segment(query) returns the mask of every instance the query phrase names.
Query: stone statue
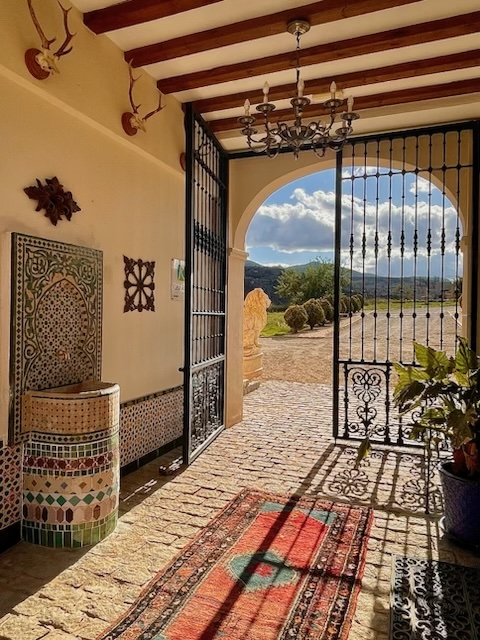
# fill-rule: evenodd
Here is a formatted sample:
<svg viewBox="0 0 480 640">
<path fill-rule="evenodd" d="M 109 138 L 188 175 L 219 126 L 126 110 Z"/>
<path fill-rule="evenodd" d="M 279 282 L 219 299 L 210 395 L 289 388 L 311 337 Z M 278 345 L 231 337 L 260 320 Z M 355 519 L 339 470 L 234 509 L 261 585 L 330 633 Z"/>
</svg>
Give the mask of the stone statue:
<svg viewBox="0 0 480 640">
<path fill-rule="evenodd" d="M 244 302 L 243 323 L 243 329 L 244 379 L 251 379 L 260 377 L 262 373 L 263 367 L 262 361 L 263 357 L 259 340 L 259 336 L 267 321 L 267 308 L 272 304 L 266 293 L 260 288 L 256 288 L 247 294 Z"/>
</svg>

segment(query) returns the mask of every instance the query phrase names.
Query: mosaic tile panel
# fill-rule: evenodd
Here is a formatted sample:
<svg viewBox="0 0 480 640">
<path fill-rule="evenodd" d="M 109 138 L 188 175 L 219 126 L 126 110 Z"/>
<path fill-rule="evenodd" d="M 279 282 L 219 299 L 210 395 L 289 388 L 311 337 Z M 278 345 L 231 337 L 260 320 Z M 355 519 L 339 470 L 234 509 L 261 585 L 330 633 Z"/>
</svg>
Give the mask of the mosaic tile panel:
<svg viewBox="0 0 480 640">
<path fill-rule="evenodd" d="M 42 433 L 37 431 L 35 434 L 35 438 L 38 445 L 39 445 L 43 442 L 50 444 L 63 444 L 67 445 L 72 444 L 78 444 L 78 435 Z M 82 443 L 90 443 L 94 444 L 101 439 L 108 438 L 110 434 L 109 429 L 101 431 L 82 434 Z"/>
<path fill-rule="evenodd" d="M 52 454 L 39 457 L 33 456 L 26 454 L 24 464 L 29 467 L 29 472 L 35 469 L 39 469 L 68 471 L 72 471 L 103 468 L 107 464 L 111 464 L 114 457 L 114 451 L 109 452 L 98 456 L 92 456 L 85 458 L 75 458 L 71 459 L 67 458 L 57 458 Z"/>
<path fill-rule="evenodd" d="M 78 438 L 70 437 L 70 443 L 66 445 L 51 443 L 45 443 L 42 441 L 29 441 L 27 445 L 28 454 L 39 458 L 53 456 L 56 458 L 86 458 L 107 453 L 118 445 L 118 433 L 110 437 L 108 433 L 98 432 L 91 435 L 98 440 L 91 442 L 78 442 Z M 40 434 L 35 433 L 36 440 Z"/>
<path fill-rule="evenodd" d="M 183 430 L 183 391 L 181 386 L 122 404 L 120 422 L 120 440 L 121 466 L 128 464 L 182 436 Z"/>
<path fill-rule="evenodd" d="M 74 494 L 73 488 L 84 494 L 97 490 L 97 495 L 104 487 L 113 486 L 113 471 L 111 465 L 112 451 L 118 444 L 118 434 L 112 436 L 108 429 L 81 436 L 89 442 L 79 442 L 77 435 L 67 435 L 35 433 L 35 441 L 25 442 L 25 460 L 29 471 L 24 477 L 24 492 L 52 495 L 63 491 L 69 494 Z M 179 387 L 123 404 L 120 412 L 121 432 L 121 465 L 125 465 L 180 437 L 183 430 L 183 390 Z M 0 448 L 0 529 L 20 521 L 22 516 L 22 446 Z M 23 526 L 23 536 L 25 540 L 39 544 L 62 547 L 87 545 L 89 539 L 94 542 L 115 529 L 116 519 L 107 519 L 108 523 L 100 519 L 96 526 L 84 535 L 81 528 L 73 534 L 73 527 L 57 523 L 50 529 L 44 524 L 26 520 Z M 65 465 L 59 460 L 66 460 Z"/>
<path fill-rule="evenodd" d="M 29 389 L 44 389 L 101 378 L 102 283 L 102 252 L 91 249 L 14 233 L 12 237 L 12 322 L 10 374 L 13 394 L 10 421 L 10 443 L 15 444 L 21 441 L 21 409 L 23 393 Z"/>
<path fill-rule="evenodd" d="M 74 489 L 77 488 L 87 493 L 108 489 L 114 485 L 114 470 L 108 467 L 103 471 L 83 476 L 79 479 L 76 475 L 73 478 L 66 475 L 60 477 L 50 476 L 46 476 L 42 474 L 31 474 L 24 479 L 23 486 L 23 490 L 26 492 L 52 493 L 53 492 L 60 494 L 72 494 Z M 55 501 L 55 495 L 51 501 Z"/>
<path fill-rule="evenodd" d="M 0 530 L 5 528 L 20 521 L 21 517 L 22 475 L 22 445 L 17 446 L 0 448 Z"/>
</svg>

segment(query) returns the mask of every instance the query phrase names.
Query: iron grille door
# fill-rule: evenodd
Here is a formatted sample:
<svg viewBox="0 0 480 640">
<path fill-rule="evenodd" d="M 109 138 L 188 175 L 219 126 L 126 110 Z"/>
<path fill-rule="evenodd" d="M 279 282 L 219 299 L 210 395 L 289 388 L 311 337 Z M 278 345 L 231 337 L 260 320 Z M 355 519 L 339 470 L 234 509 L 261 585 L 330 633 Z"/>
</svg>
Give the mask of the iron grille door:
<svg viewBox="0 0 480 640">
<path fill-rule="evenodd" d="M 461 212 L 464 218 L 473 219 L 475 192 L 472 187 L 478 179 L 474 148 L 475 125 L 467 124 L 353 140 L 344 150 L 337 163 L 336 290 L 336 317 L 334 347 L 334 386 L 336 395 L 334 407 L 334 438 L 361 439 L 368 436 L 373 443 L 403 446 L 419 443 L 408 439 L 411 426 L 403 424 L 392 404 L 392 397 L 395 380 L 394 362 L 415 365 L 414 341 L 455 354 L 458 334 L 469 336 L 473 345 L 475 339 L 476 295 L 468 295 L 476 285 L 475 279 L 478 238 L 474 228 L 468 238 L 463 236 Z M 366 305 L 359 313 L 348 307 L 348 298 L 355 294 L 362 295 Z M 470 256 L 469 283 L 464 276 L 462 252 Z M 467 327 L 466 307 L 472 319 Z M 340 294 L 346 296 L 346 309 Z"/>
<path fill-rule="evenodd" d="M 184 438 L 183 453 L 184 463 L 189 464 L 201 453 L 224 428 L 226 296 L 228 158 L 201 118 L 189 103 L 186 108 L 185 122 L 186 130 L 186 239 L 185 336 L 184 401 Z"/>
</svg>

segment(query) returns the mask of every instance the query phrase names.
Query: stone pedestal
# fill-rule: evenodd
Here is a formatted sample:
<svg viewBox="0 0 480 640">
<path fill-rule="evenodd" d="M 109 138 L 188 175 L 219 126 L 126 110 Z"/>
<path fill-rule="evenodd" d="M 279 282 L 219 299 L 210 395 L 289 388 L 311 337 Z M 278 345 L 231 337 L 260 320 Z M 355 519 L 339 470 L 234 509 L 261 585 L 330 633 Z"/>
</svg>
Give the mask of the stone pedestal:
<svg viewBox="0 0 480 640">
<path fill-rule="evenodd" d="M 243 375 L 244 379 L 249 380 L 254 380 L 260 378 L 262 374 L 263 370 L 263 352 L 259 350 L 253 352 L 249 355 L 244 355 L 243 362 Z"/>
</svg>

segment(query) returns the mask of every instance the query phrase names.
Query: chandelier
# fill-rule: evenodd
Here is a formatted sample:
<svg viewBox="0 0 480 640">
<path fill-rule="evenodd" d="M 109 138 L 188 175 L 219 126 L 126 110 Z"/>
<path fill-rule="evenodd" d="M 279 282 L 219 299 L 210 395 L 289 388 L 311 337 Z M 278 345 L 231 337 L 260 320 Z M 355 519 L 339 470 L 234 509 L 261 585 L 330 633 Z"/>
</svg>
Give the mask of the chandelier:
<svg viewBox="0 0 480 640">
<path fill-rule="evenodd" d="M 313 121 L 308 124 L 302 124 L 303 110 L 311 104 L 311 100 L 304 95 L 305 84 L 300 75 L 300 37 L 310 30 L 310 23 L 305 20 L 295 20 L 287 24 L 287 31 L 296 37 L 296 83 L 297 95 L 289 101 L 293 110 L 293 125 L 280 121 L 273 124 L 269 121 L 270 114 L 277 108 L 274 104 L 268 101 L 269 85 L 266 81 L 263 88 L 263 102 L 257 105 L 256 109 L 263 117 L 264 137 L 258 137 L 260 132 L 255 128 L 256 118 L 250 112 L 251 104 L 247 97 L 244 104 L 245 115 L 237 119 L 243 127 L 241 133 L 246 136 L 249 148 L 258 153 L 264 153 L 270 158 L 276 157 L 282 148 L 288 148 L 293 152 L 296 160 L 302 147 L 307 146 L 313 150 L 318 157 L 323 157 L 327 149 L 338 151 L 343 147 L 348 137 L 353 131 L 351 123 L 360 117 L 353 110 L 353 96 L 348 98 L 346 111 L 340 114 L 341 123 L 337 121 L 337 111 L 346 101 L 336 96 L 337 89 L 334 81 L 330 85 L 330 98 L 322 104 L 328 112 L 327 122 Z"/>
</svg>

